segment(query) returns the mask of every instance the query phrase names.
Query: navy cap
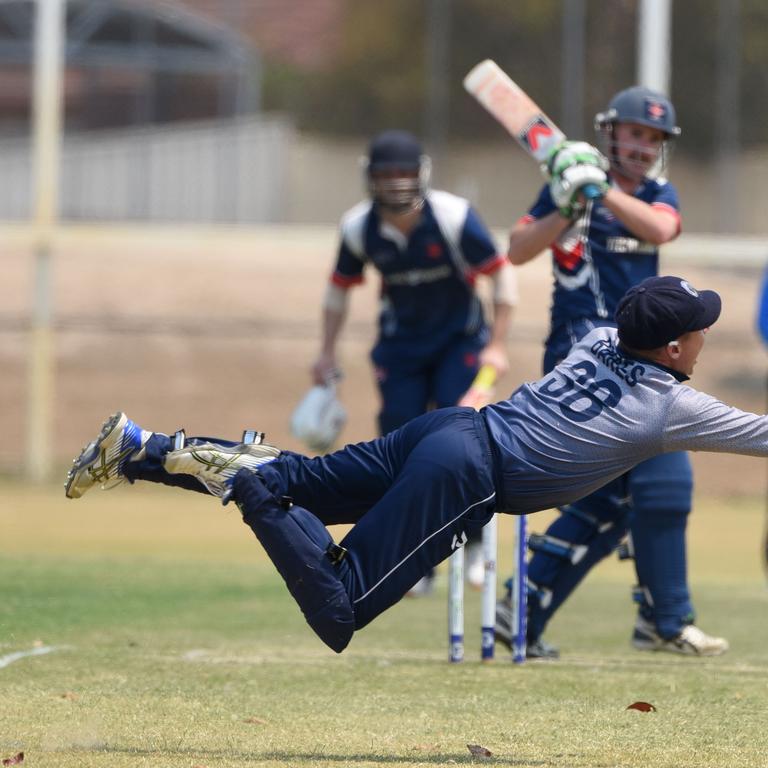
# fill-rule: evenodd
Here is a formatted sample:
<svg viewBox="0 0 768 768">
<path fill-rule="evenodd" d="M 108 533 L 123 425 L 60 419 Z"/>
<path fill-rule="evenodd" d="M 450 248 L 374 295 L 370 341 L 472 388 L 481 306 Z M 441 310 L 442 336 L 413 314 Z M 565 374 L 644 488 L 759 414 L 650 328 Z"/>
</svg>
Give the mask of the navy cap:
<svg viewBox="0 0 768 768">
<path fill-rule="evenodd" d="M 709 327 L 715 323 L 721 313 L 721 300 L 719 294 L 710 290 L 698 291 L 683 278 L 671 276 L 659 276 L 648 278 L 630 289 L 619 302 L 615 316 L 620 341 L 628 347 L 641 350 L 649 350 L 661 347 L 687 333 Z"/>
</svg>

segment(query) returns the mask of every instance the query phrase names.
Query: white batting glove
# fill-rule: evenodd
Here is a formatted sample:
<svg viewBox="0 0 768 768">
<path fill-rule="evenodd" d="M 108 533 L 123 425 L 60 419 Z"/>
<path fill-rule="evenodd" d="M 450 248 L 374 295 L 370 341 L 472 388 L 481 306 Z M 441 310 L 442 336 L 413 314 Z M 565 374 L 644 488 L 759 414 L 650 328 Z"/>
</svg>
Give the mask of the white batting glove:
<svg viewBox="0 0 768 768">
<path fill-rule="evenodd" d="M 549 188 L 553 200 L 564 217 L 572 218 L 583 209 L 585 186 L 590 188 L 590 197 L 602 196 L 609 187 L 606 172 L 609 166 L 607 159 L 593 146 L 585 142 L 566 142 L 554 150 L 547 164 L 547 170 L 550 180 Z"/>
<path fill-rule="evenodd" d="M 586 187 L 596 190 L 598 194 L 589 197 L 601 197 L 608 188 L 606 172 L 596 166 L 586 165 L 575 165 L 565 169 L 551 180 L 549 187 L 552 198 L 560 213 L 567 218 L 571 218 L 584 207 L 583 194 Z"/>
<path fill-rule="evenodd" d="M 602 168 L 606 173 L 609 169 L 609 163 L 607 159 L 595 146 L 583 141 L 565 141 L 553 149 L 542 170 L 549 180 L 568 167 L 581 164 L 592 165 Z"/>
</svg>

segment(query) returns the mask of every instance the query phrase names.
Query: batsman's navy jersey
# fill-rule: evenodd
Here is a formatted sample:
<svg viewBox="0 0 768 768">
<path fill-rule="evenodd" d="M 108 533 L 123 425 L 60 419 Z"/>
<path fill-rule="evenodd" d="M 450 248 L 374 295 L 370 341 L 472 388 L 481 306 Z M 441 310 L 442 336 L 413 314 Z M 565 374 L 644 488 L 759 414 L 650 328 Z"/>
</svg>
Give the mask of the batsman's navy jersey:
<svg viewBox="0 0 768 768">
<path fill-rule="evenodd" d="M 362 282 L 365 265 L 370 263 L 380 272 L 382 281 L 382 302 L 380 318 L 380 335 L 386 338 L 401 338 L 429 344 L 456 334 L 474 334 L 484 326 L 481 304 L 473 288 L 478 274 L 492 274 L 504 264 L 505 258 L 499 254 L 484 225 L 466 200 L 443 191 L 429 191 L 424 206 L 422 220 L 407 238 L 394 227 L 383 222 L 371 201 L 360 203 L 345 214 L 341 223 L 341 242 L 332 281 L 344 289 Z"/>
<path fill-rule="evenodd" d="M 738 410 L 682 383 L 686 378 L 654 363 L 627 357 L 618 350 L 616 329 L 604 327 L 590 332 L 573 349 L 568 358 L 538 382 L 521 386 L 509 399 L 483 409 L 495 449 L 500 510 L 527 513 L 566 504 L 583 497 L 654 455 L 683 450 L 698 450 L 765 456 L 768 452 L 768 418 Z"/>
<path fill-rule="evenodd" d="M 611 323 L 619 300 L 630 287 L 658 273 L 658 246 L 638 239 L 598 200 L 588 205 L 583 213 L 552 245 L 554 285 L 551 324 L 553 331 L 567 322 L 585 318 Z M 632 195 L 636 198 L 679 217 L 678 195 L 673 185 L 664 179 L 646 179 Z M 530 220 L 542 218 L 557 209 L 545 184 L 526 218 Z"/>
</svg>

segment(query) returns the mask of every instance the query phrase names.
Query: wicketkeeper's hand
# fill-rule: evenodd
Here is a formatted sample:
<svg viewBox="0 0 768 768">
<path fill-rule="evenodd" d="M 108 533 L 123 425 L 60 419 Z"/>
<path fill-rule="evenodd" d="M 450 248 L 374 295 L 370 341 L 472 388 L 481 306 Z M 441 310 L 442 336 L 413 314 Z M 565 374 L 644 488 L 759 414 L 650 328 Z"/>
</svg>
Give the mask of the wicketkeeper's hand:
<svg viewBox="0 0 768 768">
<path fill-rule="evenodd" d="M 545 167 L 545 172 L 549 179 L 549 186 L 552 199 L 562 215 L 567 218 L 572 218 L 584 208 L 583 190 L 587 186 L 594 186 L 602 196 L 609 187 L 606 173 L 609 168 L 608 161 L 597 148 L 585 142 L 565 142 L 553 151 Z"/>
</svg>

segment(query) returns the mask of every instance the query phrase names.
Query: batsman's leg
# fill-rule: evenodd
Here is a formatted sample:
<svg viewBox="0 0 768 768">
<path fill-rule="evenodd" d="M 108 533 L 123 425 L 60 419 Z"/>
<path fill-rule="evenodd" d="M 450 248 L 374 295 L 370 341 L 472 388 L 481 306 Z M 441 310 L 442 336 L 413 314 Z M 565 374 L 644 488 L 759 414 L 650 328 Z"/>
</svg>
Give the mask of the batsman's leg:
<svg viewBox="0 0 768 768">
<path fill-rule="evenodd" d="M 639 650 L 661 650 L 692 655 L 719 655 L 729 648 L 725 638 L 709 636 L 693 624 L 695 616 L 687 581 L 686 546 L 686 528 L 692 500 L 692 471 L 688 455 L 682 451 L 656 457 L 637 466 L 629 475 L 634 510 L 630 522 L 638 586 L 634 589 L 640 606 L 632 638 L 632 645 Z"/>
<path fill-rule="evenodd" d="M 541 599 L 535 594 L 530 594 L 528 620 L 528 641 L 533 644 L 540 638 L 549 620 L 580 583 L 593 566 L 612 553 L 626 533 L 628 512 L 625 481 L 619 479 L 586 498 L 564 508 L 560 517 L 551 524 L 541 542 L 531 535 L 529 541 L 533 554 L 528 567 L 529 580 L 540 591 L 546 588 L 545 598 Z M 555 545 L 559 545 L 562 551 L 554 552 Z"/>
</svg>

